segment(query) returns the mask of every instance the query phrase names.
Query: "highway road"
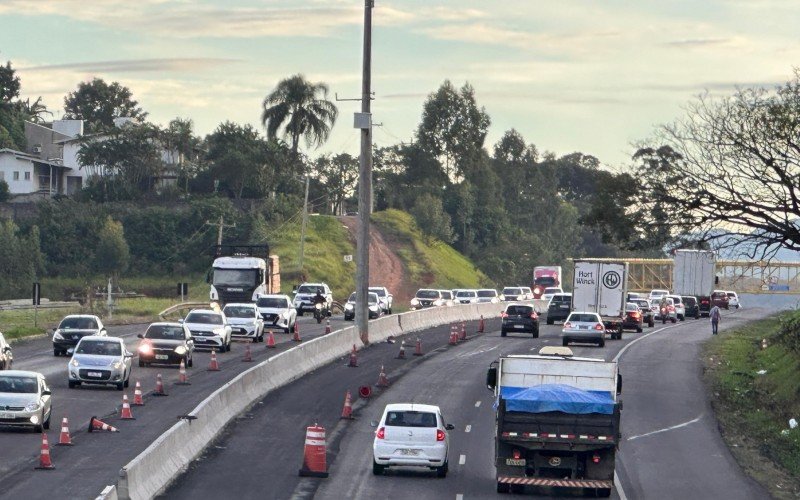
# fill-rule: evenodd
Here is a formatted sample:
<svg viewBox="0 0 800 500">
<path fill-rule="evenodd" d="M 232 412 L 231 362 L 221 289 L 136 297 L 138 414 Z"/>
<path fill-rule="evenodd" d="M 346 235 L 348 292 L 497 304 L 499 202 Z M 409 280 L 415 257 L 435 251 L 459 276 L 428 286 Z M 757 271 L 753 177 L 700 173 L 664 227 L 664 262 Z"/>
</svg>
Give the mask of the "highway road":
<svg viewBox="0 0 800 500">
<path fill-rule="evenodd" d="M 119 470 L 176 422 L 177 416 L 186 414 L 213 391 L 252 365 L 241 361 L 245 351 L 245 343 L 234 343 L 231 352 L 218 355 L 221 372 L 207 372 L 210 356 L 207 352 L 196 351 L 194 358 L 194 367 L 187 369 L 190 386 L 176 386 L 178 371 L 176 367 L 158 366 L 139 368 L 136 350 L 139 340 L 136 335 L 145 331 L 147 324 L 108 327 L 108 335 L 124 337 L 127 348 L 134 354 L 130 388 L 124 391 L 132 402 L 135 380 L 141 381 L 145 395 L 145 406 L 131 408 L 136 421 L 124 421 L 119 418 L 122 394 L 111 386 L 84 386 L 73 389 L 67 388 L 67 357 L 54 357 L 50 337 L 41 337 L 14 344 L 14 369 L 39 371 L 45 375 L 53 392 L 53 410 L 48 437 L 51 445 L 58 441 L 62 416 L 68 416 L 74 447 L 51 446 L 51 457 L 57 469 L 50 471 L 33 470 L 38 461 L 41 435 L 22 429 L 1 428 L 0 439 L 0 498 L 18 499 L 93 498 L 108 484 L 116 483 Z M 265 343 L 250 344 L 254 361 L 259 361 L 296 345 L 286 333 L 275 333 L 277 349 L 266 349 Z M 311 317 L 298 318 L 302 339 L 308 339 L 321 335 L 326 324 L 317 325 Z M 93 415 L 120 429 L 117 434 L 87 433 L 88 422 Z M 168 397 L 156 398 L 151 395 L 158 372 L 162 375 Z M 330 323 L 334 329 L 353 324 L 334 317 Z"/>
<path fill-rule="evenodd" d="M 357 369 L 346 368 L 343 358 L 269 395 L 233 425 L 163 496 L 171 499 L 222 498 L 235 493 L 238 497 L 288 499 L 389 498 L 393 499 L 496 498 L 493 461 L 493 396 L 485 387 L 485 370 L 500 354 L 535 353 L 542 345 L 559 345 L 560 326 L 542 326 L 542 336 L 536 341 L 527 336 L 500 338 L 495 321 L 487 333 L 458 346 L 446 347 L 447 326 L 426 333 L 423 342 L 444 347 L 419 359 L 395 360 L 397 345 L 379 344 L 366 349 Z M 641 334 L 625 333 L 622 341 L 607 341 L 605 348 L 572 346 L 577 355 L 619 359 L 624 382 L 623 441 L 617 459 L 618 489 L 611 494 L 615 498 L 718 498 L 735 499 L 768 498 L 768 494 L 743 474 L 723 443 L 705 395 L 699 356 L 702 342 L 710 335 L 708 320 L 691 320 L 673 325 L 657 325 Z M 451 432 L 450 473 L 446 479 L 436 479 L 432 473 L 410 469 L 390 470 L 386 476 L 373 477 L 371 467 L 372 426 L 387 403 L 411 401 L 441 405 L 446 419 L 457 427 Z M 318 422 L 327 429 L 330 478 L 322 480 L 297 477 L 302 455 L 305 427 Z M 386 365 L 392 387 L 379 391 L 368 401 L 360 400 L 356 407 L 357 420 L 339 420 L 345 391 L 355 392 L 359 385 L 374 384 L 380 364 Z M 747 309 L 725 314 L 723 330 L 762 316 L 759 310 Z M 553 491 L 528 489 L 527 493 L 550 495 Z"/>
</svg>

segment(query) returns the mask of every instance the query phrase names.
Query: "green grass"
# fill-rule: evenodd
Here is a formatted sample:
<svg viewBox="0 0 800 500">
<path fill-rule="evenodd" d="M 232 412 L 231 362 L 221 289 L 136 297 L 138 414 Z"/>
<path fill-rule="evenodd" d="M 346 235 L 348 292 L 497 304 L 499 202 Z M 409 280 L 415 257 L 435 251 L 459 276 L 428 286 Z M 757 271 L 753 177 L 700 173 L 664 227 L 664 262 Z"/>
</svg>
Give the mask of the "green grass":
<svg viewBox="0 0 800 500">
<path fill-rule="evenodd" d="M 800 419 L 800 354 L 778 341 L 779 330 L 788 317 L 800 313 L 794 312 L 766 319 L 712 339 L 706 346 L 706 373 L 714 395 L 714 406 L 725 436 L 744 468 L 748 470 L 779 498 L 794 498 L 800 484 L 800 427 L 787 431 L 789 418 Z M 761 458 L 772 461 L 788 473 L 788 481 L 795 484 L 775 488 L 778 480 L 754 466 Z M 746 456 L 747 447 L 760 457 Z M 761 348 L 765 338 L 767 347 Z M 747 436 L 747 442 L 742 442 L 743 436 Z"/>
<path fill-rule="evenodd" d="M 448 245 L 440 241 L 428 238 L 420 232 L 412 216 L 404 212 L 392 209 L 372 214 L 372 221 L 381 231 L 384 237 L 401 259 L 408 272 L 412 283 L 417 283 L 421 287 L 454 288 L 477 288 L 483 286 L 491 286 L 491 280 L 468 259 Z"/>
</svg>

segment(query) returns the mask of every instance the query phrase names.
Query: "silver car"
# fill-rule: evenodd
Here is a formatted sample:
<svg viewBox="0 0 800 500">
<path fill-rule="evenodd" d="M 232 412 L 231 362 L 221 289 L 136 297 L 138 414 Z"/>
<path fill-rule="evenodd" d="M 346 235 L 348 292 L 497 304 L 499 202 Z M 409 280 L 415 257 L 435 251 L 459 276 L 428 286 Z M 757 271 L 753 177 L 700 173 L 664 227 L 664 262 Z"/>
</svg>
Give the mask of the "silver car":
<svg viewBox="0 0 800 500">
<path fill-rule="evenodd" d="M 287 295 L 274 294 L 260 296 L 257 300 L 256 305 L 267 329 L 280 328 L 289 333 L 294 327 L 297 317 L 297 311 L 291 304 L 291 298 Z"/>
<path fill-rule="evenodd" d="M 597 313 L 591 312 L 572 312 L 567 318 L 563 326 L 561 337 L 563 346 L 568 346 L 570 342 L 587 343 L 595 343 L 600 347 L 604 347 L 606 330 L 603 322 L 601 318 Z"/>
<path fill-rule="evenodd" d="M 68 385 L 70 389 L 82 384 L 115 385 L 118 390 L 122 390 L 129 385 L 131 366 L 132 353 L 128 352 L 122 339 L 117 337 L 99 336 L 88 336 L 82 338 L 76 347 L 71 360 L 68 364 Z"/>
<path fill-rule="evenodd" d="M 368 290 L 369 292 L 373 292 L 377 294 L 382 309 L 385 314 L 392 314 L 393 296 L 386 287 L 369 287 Z"/>
<path fill-rule="evenodd" d="M 43 375 L 37 372 L 14 370 L 0 372 L 0 426 L 31 426 L 35 432 L 42 432 L 50 428 L 51 410 L 51 392 Z"/>
<path fill-rule="evenodd" d="M 252 340 L 252 342 L 262 342 L 264 338 L 264 322 L 255 304 L 251 303 L 234 303 L 225 305 L 223 311 L 231 327 L 231 334 L 233 337 Z"/>
<path fill-rule="evenodd" d="M 192 335 L 196 349 L 216 349 L 220 352 L 230 351 L 231 342 L 231 327 L 224 313 L 220 311 L 209 309 L 195 309 L 190 312 L 183 321 L 190 331 Z"/>
</svg>

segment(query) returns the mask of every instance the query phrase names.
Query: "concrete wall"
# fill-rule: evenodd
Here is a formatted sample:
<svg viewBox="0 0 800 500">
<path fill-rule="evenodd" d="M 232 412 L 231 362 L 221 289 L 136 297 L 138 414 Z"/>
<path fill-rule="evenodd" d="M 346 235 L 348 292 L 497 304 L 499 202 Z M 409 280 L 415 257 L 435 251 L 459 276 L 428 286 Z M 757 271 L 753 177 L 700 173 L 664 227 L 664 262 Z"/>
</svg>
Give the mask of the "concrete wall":
<svg viewBox="0 0 800 500">
<path fill-rule="evenodd" d="M 0 154 L 0 177 L 8 184 L 10 193 L 15 194 L 25 194 L 37 191 L 34 166 L 32 160 L 22 159 L 11 153 L 5 152 Z M 18 179 L 14 180 L 14 172 L 18 172 Z M 27 181 L 25 178 L 26 171 L 30 177 Z"/>
</svg>

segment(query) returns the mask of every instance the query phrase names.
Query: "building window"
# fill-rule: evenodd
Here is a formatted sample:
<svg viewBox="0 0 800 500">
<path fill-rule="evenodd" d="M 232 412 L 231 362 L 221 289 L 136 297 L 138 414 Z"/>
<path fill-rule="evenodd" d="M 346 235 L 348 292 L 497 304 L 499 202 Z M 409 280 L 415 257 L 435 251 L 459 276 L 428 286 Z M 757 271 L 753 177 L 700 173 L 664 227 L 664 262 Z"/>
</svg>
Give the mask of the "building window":
<svg viewBox="0 0 800 500">
<path fill-rule="evenodd" d="M 13 174 L 13 179 L 14 181 L 18 181 L 19 179 L 19 173 L 18 171 L 14 171 Z"/>
<path fill-rule="evenodd" d="M 25 172 L 24 174 L 24 178 L 26 181 L 30 181 L 31 177 L 31 173 L 29 172 Z"/>
</svg>

